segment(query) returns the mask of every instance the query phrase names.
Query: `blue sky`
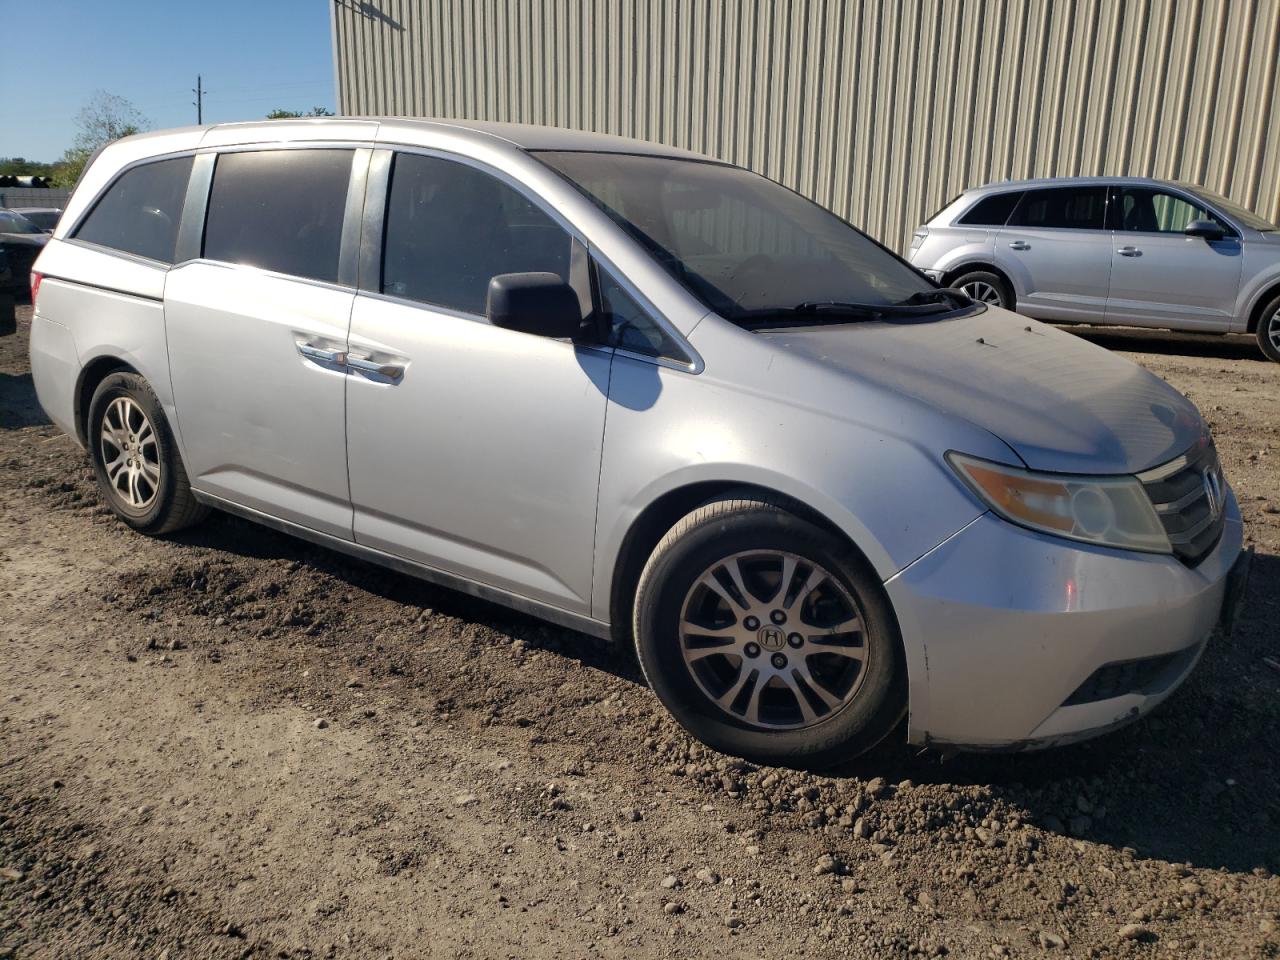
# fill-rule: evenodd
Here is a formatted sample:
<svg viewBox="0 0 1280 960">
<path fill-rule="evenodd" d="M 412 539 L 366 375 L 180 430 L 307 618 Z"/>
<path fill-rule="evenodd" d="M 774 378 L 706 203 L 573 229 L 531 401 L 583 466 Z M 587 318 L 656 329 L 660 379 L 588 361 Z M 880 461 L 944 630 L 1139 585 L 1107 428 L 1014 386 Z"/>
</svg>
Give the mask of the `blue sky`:
<svg viewBox="0 0 1280 960">
<path fill-rule="evenodd" d="M 192 90 L 200 73 L 206 88 L 204 122 L 261 118 L 274 107 L 306 111 L 316 105 L 336 110 L 328 0 L 0 0 L 0 31 L 6 38 L 0 64 L 0 155 L 47 161 L 58 159 L 76 136 L 75 114 L 100 89 L 129 99 L 156 129 L 196 123 Z"/>
</svg>

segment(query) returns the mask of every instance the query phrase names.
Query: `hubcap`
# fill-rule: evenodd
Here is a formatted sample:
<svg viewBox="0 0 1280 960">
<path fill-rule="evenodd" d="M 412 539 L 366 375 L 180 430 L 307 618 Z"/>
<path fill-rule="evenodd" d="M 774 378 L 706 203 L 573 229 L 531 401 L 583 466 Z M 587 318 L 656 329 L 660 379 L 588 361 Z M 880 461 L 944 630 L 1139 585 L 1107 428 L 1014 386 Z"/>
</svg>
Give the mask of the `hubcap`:
<svg viewBox="0 0 1280 960">
<path fill-rule="evenodd" d="M 1280 310 L 1277 310 L 1271 317 L 1268 322 L 1267 334 L 1273 348 L 1280 352 Z"/>
<path fill-rule="evenodd" d="M 972 299 L 984 303 L 999 305 L 1002 301 L 999 292 L 992 284 L 981 281 L 972 281 L 963 285 L 959 288 Z"/>
<path fill-rule="evenodd" d="M 768 730 L 803 728 L 821 722 L 853 699 L 864 682 L 868 653 L 860 610 L 850 593 L 824 567 L 793 554 L 776 551 L 738 553 L 714 564 L 697 579 L 683 602 L 679 638 L 685 664 L 698 687 L 720 710 L 742 723 Z"/>
<path fill-rule="evenodd" d="M 150 505 L 158 493 L 161 471 L 158 448 L 153 427 L 140 406 L 128 397 L 116 397 L 108 406 L 102 417 L 100 442 L 101 456 L 108 482 L 117 494 L 132 508 L 143 509 Z"/>
</svg>

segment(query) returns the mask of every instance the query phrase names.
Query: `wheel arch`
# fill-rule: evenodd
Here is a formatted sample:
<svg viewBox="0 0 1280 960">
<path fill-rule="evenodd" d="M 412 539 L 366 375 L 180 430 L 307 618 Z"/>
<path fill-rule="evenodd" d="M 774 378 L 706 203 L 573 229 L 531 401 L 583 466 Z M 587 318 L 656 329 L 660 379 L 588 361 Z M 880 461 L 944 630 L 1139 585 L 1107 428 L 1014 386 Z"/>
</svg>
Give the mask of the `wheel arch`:
<svg viewBox="0 0 1280 960">
<path fill-rule="evenodd" d="M 845 530 L 820 511 L 781 491 L 762 484 L 730 480 L 711 480 L 688 483 L 663 493 L 641 510 L 624 535 L 613 566 L 609 597 L 609 614 L 612 636 L 617 642 L 632 643 L 632 601 L 644 566 L 661 539 L 685 516 L 704 503 L 730 495 L 742 498 L 757 498 L 784 508 L 840 538 L 855 554 L 877 580 L 881 580 L 865 551 Z"/>
<path fill-rule="evenodd" d="M 82 444 L 87 445 L 87 421 L 89 405 L 97 388 L 106 377 L 114 373 L 124 372 L 142 376 L 135 366 L 115 355 L 103 355 L 93 359 L 82 369 L 75 389 L 73 413 L 75 426 L 78 438 Z"/>
<path fill-rule="evenodd" d="M 1007 285 L 1010 292 L 1016 297 L 1016 289 L 1012 279 L 1008 273 L 991 262 L 984 260 L 968 260 L 961 264 L 950 268 L 943 274 L 943 286 L 950 286 L 958 278 L 965 273 L 980 270 L 990 272 L 1002 278 Z"/>
<path fill-rule="evenodd" d="M 1267 287 L 1263 289 L 1256 299 L 1250 311 L 1246 333 L 1252 334 L 1256 332 L 1265 308 L 1280 295 L 1280 280 L 1275 280 Z"/>
</svg>

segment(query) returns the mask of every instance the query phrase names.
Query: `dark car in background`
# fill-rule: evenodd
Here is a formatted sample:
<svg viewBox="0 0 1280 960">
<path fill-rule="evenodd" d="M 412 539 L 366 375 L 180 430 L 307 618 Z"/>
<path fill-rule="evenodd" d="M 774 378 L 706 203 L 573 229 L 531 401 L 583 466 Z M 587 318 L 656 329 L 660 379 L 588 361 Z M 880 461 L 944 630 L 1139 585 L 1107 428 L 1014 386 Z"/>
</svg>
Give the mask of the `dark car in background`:
<svg viewBox="0 0 1280 960">
<path fill-rule="evenodd" d="M 62 213 L 62 209 L 57 207 L 39 207 L 37 208 L 24 208 L 12 209 L 3 212 L 11 212 L 19 215 L 32 223 L 46 234 L 51 234 L 55 228 Z"/>
<path fill-rule="evenodd" d="M 6 249 L 0 244 L 0 336 L 12 335 L 16 330 L 16 319 L 14 298 L 10 290 L 12 282 L 12 273 L 9 263 Z"/>
<path fill-rule="evenodd" d="M 11 274 L 8 280 L 0 280 L 0 287 L 20 302 L 26 302 L 29 296 L 29 279 L 32 265 L 50 238 L 49 234 L 20 214 L 10 209 L 0 209 L 0 244 L 5 250 Z"/>
</svg>

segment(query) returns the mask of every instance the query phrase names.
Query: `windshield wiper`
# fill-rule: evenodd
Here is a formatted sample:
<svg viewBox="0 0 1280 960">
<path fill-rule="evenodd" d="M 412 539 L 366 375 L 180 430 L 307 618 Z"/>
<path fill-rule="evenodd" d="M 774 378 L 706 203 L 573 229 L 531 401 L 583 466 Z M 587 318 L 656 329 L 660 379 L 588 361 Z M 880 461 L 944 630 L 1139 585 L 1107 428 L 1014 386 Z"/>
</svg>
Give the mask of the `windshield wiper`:
<svg viewBox="0 0 1280 960">
<path fill-rule="evenodd" d="M 805 301 L 792 307 L 760 308 L 735 314 L 734 321 L 750 326 L 811 325 L 825 322 L 842 323 L 857 321 L 878 321 L 892 318 L 930 316 L 950 312 L 961 307 L 971 305 L 972 301 L 957 291 L 937 290 L 915 295 L 899 303 L 878 304 L 838 301 Z"/>
<path fill-rule="evenodd" d="M 973 305 L 975 301 L 962 290 L 950 287 L 945 287 L 916 293 L 900 302 L 898 306 L 909 306 L 944 303 L 958 309 Z"/>
</svg>

